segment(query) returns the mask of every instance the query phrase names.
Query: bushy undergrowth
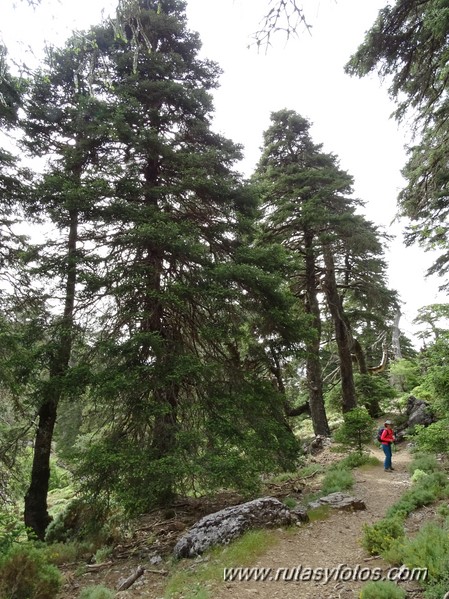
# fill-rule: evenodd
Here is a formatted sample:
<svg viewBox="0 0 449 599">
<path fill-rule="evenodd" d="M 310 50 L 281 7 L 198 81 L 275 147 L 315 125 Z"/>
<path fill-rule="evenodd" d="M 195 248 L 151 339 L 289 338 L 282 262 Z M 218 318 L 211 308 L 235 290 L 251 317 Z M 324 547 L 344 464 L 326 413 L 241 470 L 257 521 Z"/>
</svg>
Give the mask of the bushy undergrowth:
<svg viewBox="0 0 449 599">
<path fill-rule="evenodd" d="M 54 599 L 57 595 L 61 585 L 61 576 L 57 568 L 49 562 L 45 551 L 29 543 L 25 543 L 18 545 L 12 546 L 7 553 L 0 557 L 0 598 L 5 599 Z"/>
<path fill-rule="evenodd" d="M 406 592 L 394 583 L 389 581 L 383 581 L 373 582 L 373 581 L 366 584 L 362 589 L 360 595 L 360 599 L 406 599 Z"/>
<path fill-rule="evenodd" d="M 415 457 L 409 465 L 408 470 L 411 475 L 418 469 L 423 471 L 427 473 L 433 472 L 441 470 L 441 466 L 434 455 L 426 453 L 421 453 Z"/>
<path fill-rule="evenodd" d="M 353 474 L 348 469 L 342 468 L 334 469 L 328 471 L 323 480 L 322 487 L 322 492 L 325 494 L 329 494 L 334 492 L 346 490 L 352 488 L 355 481 Z"/>
<path fill-rule="evenodd" d="M 113 599 L 114 593 L 107 588 L 100 585 L 90 586 L 83 589 L 79 595 L 79 599 Z"/>
<path fill-rule="evenodd" d="M 334 467 L 339 468 L 347 468 L 351 469 L 359 467 L 366 465 L 372 465 L 374 466 L 379 465 L 380 462 L 378 458 L 367 453 L 361 452 L 354 452 L 351 453 L 336 464 Z"/>
<path fill-rule="evenodd" d="M 426 452 L 445 453 L 449 453 L 449 437 L 448 433 L 449 427 L 449 418 L 444 418 L 426 427 L 422 425 L 415 425 L 413 433 L 413 439 L 419 450 Z"/>
<path fill-rule="evenodd" d="M 362 543 L 363 547 L 372 555 L 383 555 L 391 546 L 396 539 L 402 539 L 404 536 L 404 530 L 403 521 L 398 517 L 394 518 L 385 518 L 372 525 L 364 525 Z"/>
<path fill-rule="evenodd" d="M 424 477 L 420 477 L 409 490 L 404 493 L 401 497 L 387 512 L 387 517 L 398 515 L 404 520 L 410 513 L 418 508 L 431 503 L 436 500 L 449 496 L 449 487 L 447 475 L 443 472 L 435 471 L 428 474 Z"/>
<path fill-rule="evenodd" d="M 410 569 L 417 568 L 427 568 L 427 579 L 422 581 L 426 586 L 425 599 L 440 599 L 449 589 L 449 576 L 447 572 L 449 561 L 449 508 L 446 504 L 437 509 L 440 521 L 425 524 L 418 532 L 414 538 L 406 538 L 404 534 L 404 521 L 409 514 L 420 507 L 449 496 L 448 477 L 435 457 L 429 454 L 421 454 L 412 461 L 408 469 L 412 476 L 413 484 L 388 511 L 385 518 L 371 526 L 365 526 L 362 544 L 371 554 L 380 554 L 386 561 L 397 566 L 404 565 Z M 379 593 L 375 595 L 360 595 L 365 599 L 372 597 L 378 599 L 385 596 Z"/>
<path fill-rule="evenodd" d="M 27 537 L 27 531 L 25 525 L 20 521 L 16 515 L 10 512 L 2 512 L 0 515 L 0 555 L 4 555 L 18 541 Z"/>
</svg>

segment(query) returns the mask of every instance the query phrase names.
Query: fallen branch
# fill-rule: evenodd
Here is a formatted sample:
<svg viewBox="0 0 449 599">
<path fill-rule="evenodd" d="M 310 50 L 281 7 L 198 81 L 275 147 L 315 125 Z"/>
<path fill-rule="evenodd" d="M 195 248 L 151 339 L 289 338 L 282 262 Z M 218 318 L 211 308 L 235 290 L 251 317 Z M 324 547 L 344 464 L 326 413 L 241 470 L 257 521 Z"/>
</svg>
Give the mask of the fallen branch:
<svg viewBox="0 0 449 599">
<path fill-rule="evenodd" d="M 111 561 L 107 562 L 105 562 L 98 564 L 88 564 L 87 567 L 88 571 L 94 572 L 99 571 L 105 568 L 113 565 L 113 562 Z"/>
<path fill-rule="evenodd" d="M 168 575 L 169 572 L 166 570 L 147 569 L 146 569 L 146 572 L 150 573 L 159 574 L 164 576 Z"/>
<path fill-rule="evenodd" d="M 135 583 L 138 578 L 144 574 L 145 570 L 141 565 L 139 565 L 135 572 L 130 576 L 122 582 L 121 582 L 117 588 L 118 591 L 126 590 L 127 589 Z"/>
</svg>

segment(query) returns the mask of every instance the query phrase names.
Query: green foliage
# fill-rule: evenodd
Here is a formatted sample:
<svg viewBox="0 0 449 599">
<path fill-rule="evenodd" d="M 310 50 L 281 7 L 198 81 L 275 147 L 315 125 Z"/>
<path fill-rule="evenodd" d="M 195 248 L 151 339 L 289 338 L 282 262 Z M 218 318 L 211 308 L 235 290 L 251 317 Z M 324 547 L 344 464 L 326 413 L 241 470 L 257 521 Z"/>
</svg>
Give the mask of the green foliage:
<svg viewBox="0 0 449 599">
<path fill-rule="evenodd" d="M 376 466 L 380 463 L 379 459 L 374 456 L 367 453 L 362 453 L 357 451 L 350 454 L 341 460 L 331 467 L 331 469 L 336 468 L 347 468 L 351 469 L 356 468 L 367 465 Z"/>
<path fill-rule="evenodd" d="M 81 498 L 75 498 L 66 505 L 65 509 L 60 512 L 49 525 L 46 532 L 46 541 L 49 543 L 65 543 L 73 541 L 89 541 L 100 547 L 120 537 L 119 532 L 117 528 L 120 517 L 119 512 L 115 511 L 99 502 L 92 499 L 88 501 Z"/>
<path fill-rule="evenodd" d="M 364 525 L 363 530 L 362 545 L 371 555 L 381 555 L 388 550 L 396 539 L 402 539 L 404 536 L 404 529 L 402 520 L 398 517 L 387 517 L 372 525 Z"/>
<path fill-rule="evenodd" d="M 0 555 L 1 555 L 9 551 L 13 545 L 27 538 L 27 529 L 23 523 L 15 514 L 5 511 L 0 512 Z"/>
<path fill-rule="evenodd" d="M 322 491 L 324 494 L 328 494 L 339 491 L 343 491 L 351 488 L 354 484 L 355 480 L 353 474 L 347 469 L 343 468 L 339 468 L 328 471 L 323 480 L 322 485 Z"/>
<path fill-rule="evenodd" d="M 401 120 L 407 113 L 411 114 L 416 128 L 423 134 L 409 151 L 409 160 L 403 172 L 408 184 L 399 196 L 400 214 L 412 220 L 407 237 L 408 244 L 416 241 L 428 249 L 439 248 L 438 258 L 431 269 L 431 273 L 447 274 L 449 261 L 447 217 L 448 213 L 447 174 L 445 162 L 449 139 L 445 116 L 445 108 L 447 100 L 447 38 L 449 23 L 446 2 L 439 0 L 412 0 L 405 2 L 399 1 L 389 4 L 379 11 L 376 21 L 366 34 L 365 39 L 346 67 L 349 72 L 362 76 L 374 70 L 390 81 L 390 94 L 396 99 L 398 106 L 396 117 Z"/>
<path fill-rule="evenodd" d="M 83 589 L 79 595 L 79 599 L 112 599 L 115 597 L 115 593 L 110 590 L 102 585 L 96 585 L 94 586 L 90 586 Z"/>
<path fill-rule="evenodd" d="M 366 408 L 358 407 L 344 414 L 344 422 L 335 434 L 335 440 L 350 447 L 357 448 L 361 453 L 363 449 L 363 445 L 372 441 L 374 426 L 374 421 L 369 414 Z"/>
<path fill-rule="evenodd" d="M 417 468 L 413 473 L 413 474 L 411 477 L 411 481 L 415 483 L 416 482 L 418 482 L 423 479 L 427 477 L 428 475 L 426 472 Z"/>
<path fill-rule="evenodd" d="M 427 476 L 418 478 L 414 485 L 402 495 L 398 502 L 391 506 L 387 512 L 387 517 L 392 517 L 396 515 L 402 518 L 404 518 L 413 511 L 418 508 L 431 503 L 436 500 L 449 496 L 449 487 L 447 475 L 443 472 L 437 471 L 427 474 Z"/>
<path fill-rule="evenodd" d="M 323 471 L 323 466 L 320 464 L 311 464 L 304 466 L 299 469 L 297 475 L 300 478 L 304 477 L 308 477 L 314 474 L 319 473 Z"/>
<path fill-rule="evenodd" d="M 413 459 L 408 466 L 408 470 L 411 475 L 418 469 L 423 471 L 427 473 L 434 472 L 441 470 L 441 465 L 433 454 L 419 453 Z"/>
<path fill-rule="evenodd" d="M 449 418 L 444 418 L 426 427 L 422 425 L 415 425 L 414 430 L 413 439 L 416 443 L 419 450 L 426 452 L 443 453 L 449 453 Z"/>
<path fill-rule="evenodd" d="M 422 377 L 420 370 L 419 364 L 414 361 L 406 359 L 399 359 L 390 363 L 389 367 L 390 375 L 399 379 L 401 383 L 401 387 L 404 392 L 410 392 L 418 385 Z"/>
<path fill-rule="evenodd" d="M 72 482 L 72 476 L 70 472 L 65 468 L 60 466 L 57 462 L 57 460 L 53 458 L 50 462 L 50 473 L 49 490 L 61 489 L 69 486 Z"/>
<path fill-rule="evenodd" d="M 390 581 L 371 581 L 362 587 L 359 597 L 361 599 L 405 599 L 407 595 L 405 590 L 399 587 L 394 583 Z"/>
<path fill-rule="evenodd" d="M 45 551 L 30 544 L 23 544 L 10 548 L 8 552 L 0 557 L 0 596 L 4 599 L 55 599 L 60 588 L 62 580 L 58 569 L 49 563 Z"/>
<path fill-rule="evenodd" d="M 383 404 L 387 404 L 393 399 L 398 396 L 396 389 L 389 384 L 387 379 L 382 376 L 373 376 L 369 374 L 362 374 L 356 373 L 354 376 L 354 382 L 359 405 L 366 407 L 369 413 L 373 417 L 381 416 L 379 412 L 373 413 L 373 408 Z"/>
<path fill-rule="evenodd" d="M 95 561 L 97 564 L 105 562 L 107 558 L 111 555 L 112 551 L 112 547 L 103 546 L 105 547 L 100 547 L 96 552 L 94 557 Z"/>
<path fill-rule="evenodd" d="M 428 574 L 428 581 L 431 583 L 437 582 L 447 576 L 447 565 L 449 562 L 449 535 L 447 530 L 434 523 L 426 523 L 413 538 L 404 540 L 396 547 L 398 553 L 397 557 L 398 561 L 404 564 L 409 568 L 427 568 Z"/>
<path fill-rule="evenodd" d="M 195 565 L 182 561 L 176 564 L 168 580 L 164 595 L 167 599 L 187 597 L 195 598 L 204 597 L 201 593 L 208 581 L 219 582 L 223 580 L 223 568 L 227 568 L 239 566 L 250 566 L 270 548 L 276 545 L 280 541 L 276 531 L 260 530 L 251 530 L 225 547 L 217 546 L 206 553 L 207 559 Z"/>
<path fill-rule="evenodd" d="M 293 509 L 294 508 L 297 506 L 298 502 L 295 498 L 291 497 L 285 497 L 283 500 L 283 502 L 289 509 Z"/>
<path fill-rule="evenodd" d="M 81 558 L 85 558 L 87 556 L 92 554 L 92 546 L 88 543 L 68 542 L 60 543 L 51 543 L 46 546 L 45 552 L 49 562 L 55 565 L 60 565 L 74 562 Z"/>
<path fill-rule="evenodd" d="M 426 599 L 439 599 L 443 598 L 448 591 L 449 585 L 449 573 L 445 573 L 447 574 L 443 576 L 437 581 L 433 581 L 427 585 L 423 597 Z"/>
</svg>

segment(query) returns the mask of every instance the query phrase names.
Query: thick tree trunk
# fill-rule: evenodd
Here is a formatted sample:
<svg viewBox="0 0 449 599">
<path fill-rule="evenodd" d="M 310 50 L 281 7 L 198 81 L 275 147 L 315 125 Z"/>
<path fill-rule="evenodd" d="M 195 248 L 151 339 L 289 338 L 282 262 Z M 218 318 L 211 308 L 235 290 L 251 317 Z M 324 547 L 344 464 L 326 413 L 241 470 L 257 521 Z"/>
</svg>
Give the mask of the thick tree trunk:
<svg viewBox="0 0 449 599">
<path fill-rule="evenodd" d="M 330 248 L 324 245 L 324 254 L 325 269 L 324 286 L 330 312 L 334 323 L 336 339 L 340 363 L 340 371 L 342 390 L 342 411 L 346 413 L 357 406 L 353 375 L 352 358 L 351 353 L 352 341 L 350 332 L 346 320 L 336 282 L 334 262 Z"/>
<path fill-rule="evenodd" d="M 310 314 L 313 318 L 313 327 L 316 332 L 315 338 L 307 342 L 307 348 L 306 368 L 310 411 L 315 435 L 330 436 L 330 430 L 325 409 L 323 394 L 322 369 L 320 359 L 321 323 L 319 306 L 317 297 L 316 272 L 315 256 L 313 249 L 313 233 L 306 231 L 304 235 L 305 244 L 306 282 L 305 305 L 306 312 Z"/>
<path fill-rule="evenodd" d="M 24 519 L 25 525 L 33 531 L 39 540 L 45 540 L 45 531 L 51 519 L 48 513 L 47 498 L 49 485 L 51 448 L 54 428 L 56 421 L 58 404 L 62 395 L 62 379 L 67 374 L 71 354 L 73 327 L 73 316 L 77 273 L 76 268 L 76 250 L 78 231 L 78 213 L 75 209 L 70 214 L 70 222 L 67 259 L 67 274 L 64 313 L 56 334 L 55 347 L 49 367 L 49 379 L 47 387 L 47 394 L 42 403 L 38 412 L 38 424 L 35 441 L 30 485 L 25 496 Z"/>
<path fill-rule="evenodd" d="M 51 446 L 57 411 L 57 399 L 46 401 L 40 408 L 38 414 L 38 426 L 35 439 L 33 460 L 30 485 L 25 496 L 24 522 L 27 527 L 32 530 L 39 540 L 44 540 L 46 529 L 51 520 L 47 507 L 47 497 L 49 485 L 50 473 L 50 462 Z"/>
</svg>

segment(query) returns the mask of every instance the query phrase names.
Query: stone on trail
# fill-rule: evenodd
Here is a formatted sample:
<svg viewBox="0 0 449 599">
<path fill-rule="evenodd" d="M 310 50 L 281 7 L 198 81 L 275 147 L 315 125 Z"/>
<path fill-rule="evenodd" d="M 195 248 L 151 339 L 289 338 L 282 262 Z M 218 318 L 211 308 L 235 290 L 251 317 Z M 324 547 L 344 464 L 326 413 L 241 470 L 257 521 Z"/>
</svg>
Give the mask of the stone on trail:
<svg viewBox="0 0 449 599">
<path fill-rule="evenodd" d="M 327 506 L 333 509 L 348 511 L 357 510 L 366 510 L 366 505 L 363 500 L 361 500 L 347 494 L 340 492 L 335 492 L 308 504 L 309 509 L 313 509 L 324 506 Z"/>
<path fill-rule="evenodd" d="M 242 535 L 246 531 L 253 528 L 269 528 L 279 526 L 296 524 L 298 518 L 283 503 L 272 497 L 263 497 L 235 506 L 229 507 L 201 518 L 185 535 L 180 538 L 174 548 L 173 553 L 176 558 L 191 558 L 201 554 L 212 546 L 219 544 L 226 544 Z"/>
</svg>

